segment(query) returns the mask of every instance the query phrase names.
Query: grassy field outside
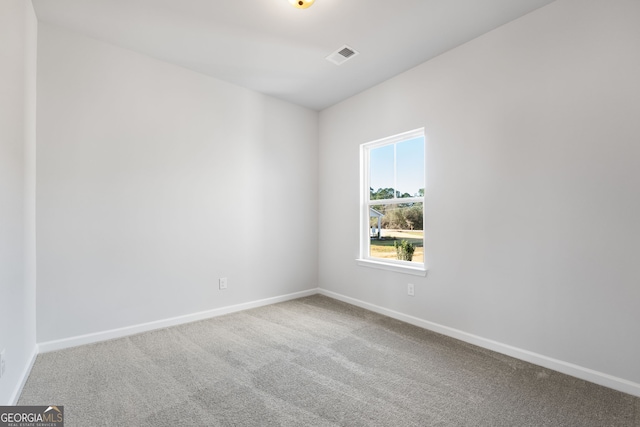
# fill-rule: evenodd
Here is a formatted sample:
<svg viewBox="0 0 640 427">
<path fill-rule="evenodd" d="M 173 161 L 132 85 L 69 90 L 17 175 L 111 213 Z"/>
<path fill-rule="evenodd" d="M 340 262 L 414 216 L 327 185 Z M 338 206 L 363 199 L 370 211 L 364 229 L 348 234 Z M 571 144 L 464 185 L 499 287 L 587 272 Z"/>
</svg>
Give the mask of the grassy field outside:
<svg viewBox="0 0 640 427">
<path fill-rule="evenodd" d="M 424 232 L 421 230 L 393 230 L 386 229 L 382 230 L 382 239 L 372 238 L 370 245 L 370 257 L 389 259 L 397 259 L 396 250 L 393 243 L 396 241 L 406 240 L 416 246 L 412 261 L 415 262 L 423 262 L 424 258 L 423 238 Z"/>
</svg>

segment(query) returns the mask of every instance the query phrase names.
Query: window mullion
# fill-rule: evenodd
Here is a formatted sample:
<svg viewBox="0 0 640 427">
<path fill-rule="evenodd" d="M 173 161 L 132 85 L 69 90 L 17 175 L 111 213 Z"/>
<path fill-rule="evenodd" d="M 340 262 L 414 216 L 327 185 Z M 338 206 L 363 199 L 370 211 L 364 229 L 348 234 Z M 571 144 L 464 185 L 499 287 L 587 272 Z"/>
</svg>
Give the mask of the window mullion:
<svg viewBox="0 0 640 427">
<path fill-rule="evenodd" d="M 424 197 L 413 197 L 411 198 L 407 198 L 385 199 L 381 199 L 371 200 L 365 203 L 369 206 L 378 205 L 400 204 L 415 203 L 424 203 Z"/>
<path fill-rule="evenodd" d="M 394 163 L 393 161 L 394 173 L 393 171 L 394 179 L 393 198 L 396 199 L 397 197 L 397 143 L 393 143 L 394 151 Z"/>
</svg>

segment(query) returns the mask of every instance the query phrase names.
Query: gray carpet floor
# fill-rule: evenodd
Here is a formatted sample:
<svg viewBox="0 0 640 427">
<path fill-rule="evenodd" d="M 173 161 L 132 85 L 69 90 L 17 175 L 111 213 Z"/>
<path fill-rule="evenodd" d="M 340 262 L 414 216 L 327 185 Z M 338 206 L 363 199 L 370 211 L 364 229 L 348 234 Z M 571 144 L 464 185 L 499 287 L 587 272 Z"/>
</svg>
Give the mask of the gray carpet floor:
<svg viewBox="0 0 640 427">
<path fill-rule="evenodd" d="M 454 426 L 640 426 L 640 399 L 477 347 L 318 295 L 134 336 L 39 355 L 19 401 L 19 405 L 64 405 L 67 426 Z"/>
</svg>

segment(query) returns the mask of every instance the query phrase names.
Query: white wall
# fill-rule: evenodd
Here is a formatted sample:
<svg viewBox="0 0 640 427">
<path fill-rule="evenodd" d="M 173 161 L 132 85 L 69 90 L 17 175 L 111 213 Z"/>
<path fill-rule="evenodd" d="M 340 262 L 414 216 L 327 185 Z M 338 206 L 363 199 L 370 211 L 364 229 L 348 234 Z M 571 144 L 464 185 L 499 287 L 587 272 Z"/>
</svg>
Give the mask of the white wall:
<svg viewBox="0 0 640 427">
<path fill-rule="evenodd" d="M 16 0 L 5 0 L 0 3 L 0 351 L 5 350 L 6 370 L 0 381 L 0 405 L 14 402 L 25 372 L 30 364 L 35 351 L 35 290 L 34 249 L 35 241 L 34 204 L 35 118 L 36 42 L 37 24 L 35 15 L 30 1 Z"/>
<path fill-rule="evenodd" d="M 319 279 L 321 289 L 561 361 L 633 382 L 640 392 L 640 342 L 638 338 L 640 285 L 640 192 L 640 119 L 640 2 L 633 0 L 559 0 L 320 113 L 320 248 Z M 429 272 L 425 279 L 358 266 L 358 144 L 424 126 L 427 134 L 426 251 Z M 415 283 L 415 297 L 406 296 L 407 283 Z"/>
<path fill-rule="evenodd" d="M 317 113 L 110 45 L 41 23 L 39 30 L 38 85 L 38 122 L 37 229 L 38 235 L 37 336 L 38 343 L 89 334 L 315 288 L 317 284 Z M 228 276 L 228 290 L 218 291 L 218 277 Z"/>
</svg>

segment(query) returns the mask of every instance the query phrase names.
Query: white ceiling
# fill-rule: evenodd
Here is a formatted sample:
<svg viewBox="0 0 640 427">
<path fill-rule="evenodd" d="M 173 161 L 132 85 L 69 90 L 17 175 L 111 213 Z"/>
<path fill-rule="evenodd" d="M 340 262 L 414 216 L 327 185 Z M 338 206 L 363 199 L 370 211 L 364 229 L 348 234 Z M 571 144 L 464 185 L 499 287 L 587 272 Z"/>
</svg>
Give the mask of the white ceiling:
<svg viewBox="0 0 640 427">
<path fill-rule="evenodd" d="M 321 110 L 553 1 L 553 0 L 318 0 L 311 8 L 304 10 L 294 9 L 287 0 L 33 0 L 38 19 L 226 81 L 316 110 Z M 325 57 L 346 44 L 361 53 L 338 67 Z"/>
</svg>

